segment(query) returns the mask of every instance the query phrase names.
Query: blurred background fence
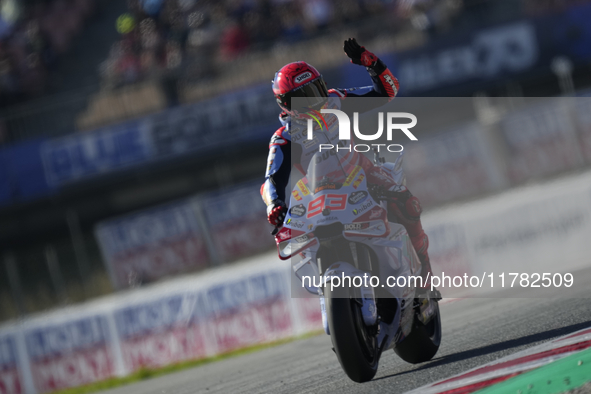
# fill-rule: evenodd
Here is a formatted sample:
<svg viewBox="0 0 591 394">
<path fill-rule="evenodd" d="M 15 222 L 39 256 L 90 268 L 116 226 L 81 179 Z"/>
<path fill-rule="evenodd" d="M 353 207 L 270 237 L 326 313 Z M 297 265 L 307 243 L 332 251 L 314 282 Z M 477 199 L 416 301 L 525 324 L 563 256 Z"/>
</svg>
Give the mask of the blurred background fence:
<svg viewBox="0 0 591 394">
<path fill-rule="evenodd" d="M 228 263 L 273 247 L 258 190 L 263 178 L 269 138 L 278 126 L 278 109 L 268 84 L 275 71 L 287 62 L 303 59 L 318 67 L 331 87 L 365 86 L 370 82 L 364 70 L 348 63 L 341 49 L 343 39 L 352 35 L 383 59 L 400 79 L 400 96 L 470 96 L 479 120 L 466 125 L 446 123 L 419 137 L 422 145 L 409 148 L 406 163 L 409 185 L 428 209 L 497 192 L 521 184 L 587 168 L 591 157 L 591 133 L 587 90 L 591 84 L 591 1 L 470 0 L 418 1 L 349 0 L 262 1 L 76 1 L 72 0 L 14 1 L 0 2 L 0 256 L 0 321 L 84 300 L 130 286 L 135 287 L 166 277 Z M 563 95 L 579 95 L 576 101 L 529 102 L 520 97 Z"/>
</svg>

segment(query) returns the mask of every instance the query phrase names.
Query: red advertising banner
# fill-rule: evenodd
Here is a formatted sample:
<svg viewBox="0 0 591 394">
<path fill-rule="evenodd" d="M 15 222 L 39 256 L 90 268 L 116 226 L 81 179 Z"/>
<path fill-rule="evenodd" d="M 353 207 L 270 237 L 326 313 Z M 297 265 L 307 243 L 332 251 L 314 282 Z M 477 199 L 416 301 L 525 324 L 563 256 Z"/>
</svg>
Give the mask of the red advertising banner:
<svg viewBox="0 0 591 394">
<path fill-rule="evenodd" d="M 124 363 L 132 372 L 142 368 L 155 368 L 177 363 L 182 361 L 201 358 L 206 356 L 205 345 L 204 343 L 205 339 L 200 325 L 193 325 L 186 327 L 181 326 L 162 332 L 158 332 L 131 338 L 124 341 L 121 348 Z"/>
<path fill-rule="evenodd" d="M 23 393 L 19 375 L 16 368 L 5 368 L 0 371 L 0 394 L 19 394 Z"/>
<path fill-rule="evenodd" d="M 467 196 L 480 194 L 494 189 L 494 179 L 492 161 L 483 139 L 483 131 L 481 126 L 473 123 L 431 136 L 423 138 L 420 144 L 409 145 L 408 152 L 404 154 L 404 166 L 409 188 L 425 205 L 432 205 L 439 204 Z"/>
<path fill-rule="evenodd" d="M 521 183 L 529 179 L 544 177 L 564 171 L 579 168 L 582 162 L 573 120 L 574 108 L 568 105 L 568 100 L 550 100 L 521 111 L 515 112 L 501 122 L 501 129 L 507 144 L 509 152 L 507 159 L 507 174 L 510 181 L 515 184 Z"/>
<path fill-rule="evenodd" d="M 114 369 L 112 357 L 107 347 L 103 346 L 60 356 L 49 357 L 31 362 L 31 369 L 35 385 L 37 389 L 40 393 L 47 393 L 72 387 L 80 386 L 97 381 L 104 380 L 114 376 Z"/>
<path fill-rule="evenodd" d="M 202 207 L 216 251 L 222 261 L 228 261 L 268 249 L 274 245 L 274 241 L 270 233 L 271 228 L 266 219 L 265 205 L 262 200 L 259 192 L 260 186 L 252 183 L 228 191 L 209 195 L 202 201 Z"/>
<path fill-rule="evenodd" d="M 17 355 L 13 336 L 9 335 L 8 336 L 0 337 L 0 394 L 20 394 L 24 393 L 18 369 L 17 359 Z"/>
<path fill-rule="evenodd" d="M 191 271 L 208 266 L 210 261 L 206 243 L 190 199 L 180 202 L 158 207 L 101 223 L 95 231 L 113 283 L 119 289 L 138 283 L 153 281 L 166 276 Z"/>
<path fill-rule="evenodd" d="M 114 356 L 109 345 L 109 335 L 106 321 L 104 317 L 98 315 L 89 317 L 36 328 L 25 333 L 25 338 L 31 371 L 35 387 L 39 393 L 46 393 L 86 384 L 97 381 L 106 379 L 115 375 Z"/>
<path fill-rule="evenodd" d="M 250 308 L 231 312 L 215 318 L 211 322 L 211 329 L 215 336 L 215 341 L 218 351 L 222 353 L 240 348 L 246 346 L 281 338 L 289 334 L 292 330 L 292 322 L 288 300 L 282 299 L 278 299 L 272 301 L 257 305 Z"/>
</svg>

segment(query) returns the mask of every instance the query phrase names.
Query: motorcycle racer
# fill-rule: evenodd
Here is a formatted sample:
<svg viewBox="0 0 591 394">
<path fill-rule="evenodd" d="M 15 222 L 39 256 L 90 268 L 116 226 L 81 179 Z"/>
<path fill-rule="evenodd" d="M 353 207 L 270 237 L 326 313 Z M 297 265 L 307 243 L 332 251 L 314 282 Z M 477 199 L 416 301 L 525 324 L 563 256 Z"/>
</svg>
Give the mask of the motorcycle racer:
<svg viewBox="0 0 591 394">
<path fill-rule="evenodd" d="M 344 51 L 353 64 L 365 66 L 372 80 L 373 86 L 345 89 L 328 89 L 320 73 L 312 66 L 302 61 L 287 64 L 277 72 L 273 81 L 273 92 L 282 111 L 279 116 L 282 126 L 273 135 L 270 142 L 265 181 L 261 188 L 261 194 L 267 206 L 268 222 L 277 227 L 283 223 L 287 210 L 285 190 L 289 182 L 292 164 L 304 175 L 311 158 L 316 151 L 319 143 L 316 137 L 312 140 L 306 140 L 307 131 L 306 124 L 308 116 L 301 110 L 292 107 L 292 99 L 296 98 L 307 103 L 306 107 L 315 110 L 336 105 L 347 113 L 348 97 L 382 97 L 391 100 L 396 96 L 399 88 L 398 80 L 378 57 L 358 44 L 354 38 L 350 38 L 344 42 Z M 403 185 L 397 185 L 389 175 L 363 155 L 353 152 L 348 159 L 359 163 L 366 172 L 369 185 L 381 186 L 389 191 L 388 208 L 389 220 L 402 224 L 406 229 L 423 267 L 421 274 L 425 280 L 431 272 L 431 267 L 428 252 L 428 238 L 423 229 L 420 217 L 422 210 L 419 200 Z M 358 101 L 354 109 L 362 113 L 374 107 L 359 108 Z M 377 106 L 375 101 L 370 101 L 369 105 Z M 336 145 L 338 141 L 328 140 Z"/>
</svg>

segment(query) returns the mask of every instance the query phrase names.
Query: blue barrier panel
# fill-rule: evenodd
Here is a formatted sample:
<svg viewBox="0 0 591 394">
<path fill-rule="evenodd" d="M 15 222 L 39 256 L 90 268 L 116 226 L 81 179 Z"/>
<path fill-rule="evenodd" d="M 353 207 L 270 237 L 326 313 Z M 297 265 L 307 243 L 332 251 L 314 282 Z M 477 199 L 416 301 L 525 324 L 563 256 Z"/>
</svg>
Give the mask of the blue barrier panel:
<svg viewBox="0 0 591 394">
<path fill-rule="evenodd" d="M 49 194 L 52 189 L 46 180 L 40 155 L 40 148 L 46 139 L 36 139 L 38 140 L 29 141 L 10 146 L 4 149 L 0 150 L 0 205 L 26 201 Z"/>
<path fill-rule="evenodd" d="M 139 121 L 83 133 L 79 133 L 47 141 L 41 148 L 41 152 L 48 182 L 52 185 L 56 186 L 95 175 L 106 173 L 150 160 L 153 155 L 150 137 Z"/>
<path fill-rule="evenodd" d="M 7 149 L 0 150 L 0 205 L 11 203 L 12 198 L 13 194 L 10 174 L 9 169 L 9 163 L 6 157 L 6 153 Z"/>
<path fill-rule="evenodd" d="M 48 184 L 43 171 L 43 166 L 40 154 L 40 148 L 46 139 L 40 139 L 38 140 L 16 145 L 8 153 L 8 159 L 11 164 L 11 175 L 13 178 L 13 183 L 17 184 L 18 192 L 17 198 L 24 200 L 29 200 L 46 195 L 51 191 L 52 187 Z"/>
<path fill-rule="evenodd" d="M 48 141 L 40 148 L 48 183 L 53 186 L 59 186 L 98 175 L 108 173 L 158 160 L 179 158 L 185 155 L 203 152 L 214 152 L 227 146 L 234 146 L 240 142 L 268 140 L 278 124 L 276 119 L 279 111 L 269 87 L 265 84 L 228 94 L 200 103 L 181 106 L 131 122 L 83 133 L 74 134 Z"/>
</svg>

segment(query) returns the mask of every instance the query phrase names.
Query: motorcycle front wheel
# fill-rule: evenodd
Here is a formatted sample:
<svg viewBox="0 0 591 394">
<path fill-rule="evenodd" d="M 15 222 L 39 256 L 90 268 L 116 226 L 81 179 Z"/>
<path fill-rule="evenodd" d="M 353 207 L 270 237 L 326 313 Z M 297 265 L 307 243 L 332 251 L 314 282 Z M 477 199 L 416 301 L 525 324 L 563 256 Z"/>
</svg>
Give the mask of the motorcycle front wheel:
<svg viewBox="0 0 591 394">
<path fill-rule="evenodd" d="M 373 328 L 366 326 L 363 319 L 359 302 L 350 294 L 351 290 L 344 288 L 335 288 L 332 292 L 328 285 L 325 289 L 326 310 L 331 339 L 337 357 L 344 371 L 351 380 L 360 383 L 371 380 L 376 374 L 380 355 L 376 332 L 372 332 Z"/>
</svg>

